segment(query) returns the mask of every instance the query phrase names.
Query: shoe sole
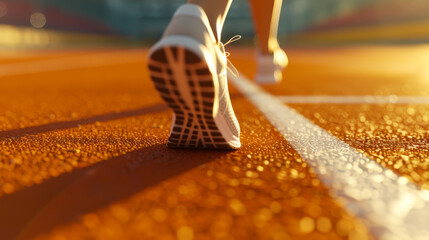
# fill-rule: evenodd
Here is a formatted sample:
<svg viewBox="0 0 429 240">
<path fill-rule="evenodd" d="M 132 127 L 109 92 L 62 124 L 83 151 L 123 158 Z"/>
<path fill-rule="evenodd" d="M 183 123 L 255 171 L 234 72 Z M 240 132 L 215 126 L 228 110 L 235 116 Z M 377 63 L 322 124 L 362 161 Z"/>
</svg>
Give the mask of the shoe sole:
<svg viewBox="0 0 429 240">
<path fill-rule="evenodd" d="M 174 112 L 170 135 L 167 143 L 167 147 L 172 148 L 193 148 L 216 149 L 234 149 L 238 148 L 237 144 L 231 144 L 226 140 L 218 126 L 217 122 L 214 116 L 217 116 L 218 99 L 217 98 L 218 93 L 217 78 L 210 69 L 210 63 L 203 57 L 204 53 L 195 48 L 191 49 L 188 47 L 171 45 L 167 42 L 179 42 L 177 41 L 164 41 L 168 43 L 159 43 L 152 48 L 149 57 L 148 64 L 150 75 L 155 87 L 159 93 L 161 97 Z"/>
</svg>

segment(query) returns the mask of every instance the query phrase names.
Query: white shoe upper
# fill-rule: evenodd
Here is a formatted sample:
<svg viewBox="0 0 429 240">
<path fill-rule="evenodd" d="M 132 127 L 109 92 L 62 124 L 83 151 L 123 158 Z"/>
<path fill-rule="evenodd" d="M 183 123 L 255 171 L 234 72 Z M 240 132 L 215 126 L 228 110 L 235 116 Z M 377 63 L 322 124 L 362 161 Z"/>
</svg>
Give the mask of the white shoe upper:
<svg viewBox="0 0 429 240">
<path fill-rule="evenodd" d="M 282 71 L 288 64 L 288 59 L 286 54 L 280 47 L 271 54 L 265 54 L 257 53 L 257 71 L 255 77 L 256 82 L 263 84 L 273 84 L 281 82 L 283 77 L 282 75 Z"/>
<path fill-rule="evenodd" d="M 217 84 L 219 87 L 217 94 L 218 104 L 215 104 L 214 114 L 215 120 L 220 118 L 224 123 L 233 135 L 234 140 L 232 144 L 235 148 L 240 146 L 239 136 L 240 134 L 240 128 L 233 110 L 228 90 L 227 75 L 227 63 L 228 63 L 222 43 L 217 42 L 206 15 L 202 8 L 193 4 L 185 4 L 178 8 L 173 17 L 169 25 L 164 33 L 163 37 L 176 36 L 183 36 L 190 37 L 199 42 L 204 46 L 202 48 L 207 49 L 209 53 L 207 61 L 216 63 L 213 70 L 217 73 Z"/>
</svg>

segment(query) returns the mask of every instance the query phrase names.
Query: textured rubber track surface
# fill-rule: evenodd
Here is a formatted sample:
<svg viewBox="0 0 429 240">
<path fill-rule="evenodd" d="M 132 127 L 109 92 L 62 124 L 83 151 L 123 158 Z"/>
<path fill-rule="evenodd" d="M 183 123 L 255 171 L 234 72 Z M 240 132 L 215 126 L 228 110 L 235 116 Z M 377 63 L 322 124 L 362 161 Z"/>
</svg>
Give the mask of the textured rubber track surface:
<svg viewBox="0 0 429 240">
<path fill-rule="evenodd" d="M 1 239 L 46 239 L 222 239 L 231 236 L 237 239 L 373 239 L 365 225 L 344 210 L 340 202 L 332 198 L 329 189 L 324 186 L 306 163 L 248 100 L 231 87 L 232 102 L 242 129 L 242 148 L 236 151 L 221 151 L 169 149 L 164 146 L 169 137 L 172 113 L 155 90 L 146 69 L 146 50 L 124 51 L 68 51 L 22 53 L 11 59 L 0 54 L 2 64 L 18 63 L 32 67 L 32 72 L 19 74 L 17 65 L 2 65 L 0 96 L 0 225 Z M 429 51 L 428 46 L 322 48 L 320 49 L 286 49 L 292 63 L 285 72 L 286 80 L 278 86 L 268 86 L 263 89 L 274 95 L 326 95 L 345 96 L 368 95 L 429 96 L 429 85 L 426 59 Z M 427 189 L 429 182 L 428 148 L 429 112 L 427 104 L 295 104 L 288 104 L 316 124 L 386 167 Z M 254 73 L 253 53 L 251 49 L 231 50 L 232 61 L 242 74 L 251 77 Z M 68 68 L 54 71 L 52 60 Z M 105 64 L 93 66 L 94 59 Z"/>
</svg>

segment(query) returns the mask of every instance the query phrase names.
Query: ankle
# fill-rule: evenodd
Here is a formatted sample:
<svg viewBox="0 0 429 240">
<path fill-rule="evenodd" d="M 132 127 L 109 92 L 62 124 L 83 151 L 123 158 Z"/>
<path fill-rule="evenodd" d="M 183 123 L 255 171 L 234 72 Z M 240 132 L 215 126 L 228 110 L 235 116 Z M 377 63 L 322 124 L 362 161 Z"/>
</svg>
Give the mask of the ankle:
<svg viewBox="0 0 429 240">
<path fill-rule="evenodd" d="M 197 5 L 193 4 L 184 4 L 177 10 L 164 32 L 163 37 L 178 35 L 188 36 L 202 43 L 206 43 L 206 41 L 216 42 L 216 38 L 210 28 L 210 24 L 208 19 L 203 9 Z"/>
<path fill-rule="evenodd" d="M 275 53 L 280 47 L 278 43 L 277 39 L 270 39 L 267 41 L 260 42 L 258 39 L 258 50 L 259 54 L 266 55 L 271 55 Z"/>
</svg>

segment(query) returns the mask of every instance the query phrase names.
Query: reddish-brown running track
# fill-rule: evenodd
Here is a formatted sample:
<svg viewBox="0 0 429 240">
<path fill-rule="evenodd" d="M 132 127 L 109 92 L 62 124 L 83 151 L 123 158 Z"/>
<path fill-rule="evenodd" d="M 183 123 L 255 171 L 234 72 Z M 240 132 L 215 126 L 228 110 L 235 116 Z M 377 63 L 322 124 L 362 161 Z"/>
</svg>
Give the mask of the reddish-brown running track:
<svg viewBox="0 0 429 240">
<path fill-rule="evenodd" d="M 171 113 L 155 91 L 146 70 L 146 50 L 81 50 L 77 51 L 37 51 L 0 54 L 0 239 L 240 239 L 374 239 L 363 221 L 351 215 L 320 181 L 314 172 L 250 101 L 231 86 L 232 102 L 242 129 L 242 149 L 235 151 L 174 150 L 165 147 L 170 127 Z M 264 87 L 272 95 L 320 95 L 339 96 L 372 95 L 429 96 L 429 71 L 427 67 L 429 46 L 416 46 L 319 48 L 315 49 L 289 49 L 288 54 L 291 62 L 285 73 L 285 81 L 277 86 Z M 424 189 L 429 189 L 429 104 L 303 104 L 295 103 L 290 106 L 332 134 L 386 167 L 416 183 Z M 253 77 L 255 66 L 252 49 L 233 49 L 230 59 L 244 76 Z"/>
</svg>

